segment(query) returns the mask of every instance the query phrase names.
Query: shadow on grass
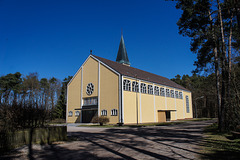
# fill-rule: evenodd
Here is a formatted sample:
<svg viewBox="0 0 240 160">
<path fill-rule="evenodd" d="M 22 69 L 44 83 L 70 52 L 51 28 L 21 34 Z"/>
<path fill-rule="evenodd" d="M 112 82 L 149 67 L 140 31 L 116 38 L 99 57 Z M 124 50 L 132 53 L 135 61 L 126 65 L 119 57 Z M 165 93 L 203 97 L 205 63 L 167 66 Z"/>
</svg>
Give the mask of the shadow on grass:
<svg viewBox="0 0 240 160">
<path fill-rule="evenodd" d="M 203 155 L 200 157 L 203 159 L 213 159 L 224 160 L 228 159 L 230 160 L 234 159 L 239 159 L 240 157 L 240 139 L 234 139 L 233 136 L 228 133 L 222 133 L 218 132 L 217 125 L 218 124 L 214 124 L 205 128 L 205 135 L 206 133 L 207 137 L 205 137 L 202 143 L 203 151 L 207 157 Z"/>
</svg>

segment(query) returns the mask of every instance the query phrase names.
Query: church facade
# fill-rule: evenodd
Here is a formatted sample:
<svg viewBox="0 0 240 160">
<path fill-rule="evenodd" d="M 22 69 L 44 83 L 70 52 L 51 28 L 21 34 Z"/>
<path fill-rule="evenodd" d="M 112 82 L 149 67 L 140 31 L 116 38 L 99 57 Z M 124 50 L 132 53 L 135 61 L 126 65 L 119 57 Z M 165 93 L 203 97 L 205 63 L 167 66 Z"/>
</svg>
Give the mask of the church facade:
<svg viewBox="0 0 240 160">
<path fill-rule="evenodd" d="M 90 54 L 69 83 L 67 89 L 67 98 L 66 119 L 67 123 L 90 123 L 94 116 L 108 116 L 110 124 L 122 123 L 126 124 L 143 123 L 164 122 L 173 120 L 193 118 L 192 105 L 192 99 L 191 92 L 183 87 L 164 77 L 147 72 L 130 66 L 123 38 L 122 35 L 120 43 L 116 62 Z"/>
</svg>

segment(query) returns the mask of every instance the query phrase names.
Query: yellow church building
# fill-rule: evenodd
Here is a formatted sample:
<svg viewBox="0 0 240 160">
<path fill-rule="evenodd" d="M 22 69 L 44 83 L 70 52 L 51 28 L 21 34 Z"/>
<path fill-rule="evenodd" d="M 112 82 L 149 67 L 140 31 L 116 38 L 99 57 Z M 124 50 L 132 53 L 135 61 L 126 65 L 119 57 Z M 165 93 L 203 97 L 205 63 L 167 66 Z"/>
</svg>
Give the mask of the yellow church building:
<svg viewBox="0 0 240 160">
<path fill-rule="evenodd" d="M 185 88 L 166 78 L 155 74 L 131 67 L 124 42 L 123 36 L 122 35 L 117 56 L 116 62 L 90 54 L 69 83 L 67 87 L 67 98 L 66 119 L 67 123 L 90 123 L 94 116 L 108 116 L 110 124 L 125 123 L 123 124 L 145 123 L 162 122 L 181 119 L 186 119 L 193 118 L 192 105 L 192 99 L 191 92 Z"/>
</svg>

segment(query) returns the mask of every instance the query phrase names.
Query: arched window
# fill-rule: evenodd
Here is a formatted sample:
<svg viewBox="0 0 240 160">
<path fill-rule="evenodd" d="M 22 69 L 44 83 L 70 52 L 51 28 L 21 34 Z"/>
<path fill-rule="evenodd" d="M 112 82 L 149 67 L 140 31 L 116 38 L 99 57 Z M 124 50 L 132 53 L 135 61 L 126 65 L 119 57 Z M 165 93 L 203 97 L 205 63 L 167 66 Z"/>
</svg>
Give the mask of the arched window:
<svg viewBox="0 0 240 160">
<path fill-rule="evenodd" d="M 79 110 L 78 112 L 77 110 L 75 113 L 75 116 L 79 116 L 80 114 Z"/>
<path fill-rule="evenodd" d="M 111 112 L 111 116 L 117 116 L 117 109 L 112 109 Z"/>
<path fill-rule="evenodd" d="M 71 111 L 69 111 L 68 116 L 71 117 L 73 116 L 73 112 Z"/>
<path fill-rule="evenodd" d="M 102 110 L 101 112 L 101 116 L 107 116 L 107 110 Z"/>
<path fill-rule="evenodd" d="M 135 92 L 139 92 L 139 86 L 138 82 L 134 81 L 132 83 L 132 91 Z"/>
<path fill-rule="evenodd" d="M 189 113 L 190 113 L 189 104 L 189 98 L 190 97 L 186 96 L 186 112 Z"/>
<path fill-rule="evenodd" d="M 171 98 L 174 98 L 174 90 L 171 90 L 170 92 L 171 94 Z"/>
<path fill-rule="evenodd" d="M 179 98 L 179 96 L 178 91 L 175 91 L 175 97 L 178 98 Z"/>
<path fill-rule="evenodd" d="M 146 93 L 146 84 L 145 83 L 141 83 L 141 93 Z"/>
<path fill-rule="evenodd" d="M 153 94 L 153 86 L 152 85 L 148 85 L 148 94 Z"/>
<path fill-rule="evenodd" d="M 183 95 L 182 92 L 179 92 L 179 98 L 182 99 L 183 99 Z"/>
<path fill-rule="evenodd" d="M 159 87 L 158 86 L 154 86 L 154 94 L 159 96 Z"/>
<path fill-rule="evenodd" d="M 170 90 L 168 89 L 166 89 L 166 97 L 170 97 Z"/>
<path fill-rule="evenodd" d="M 123 82 L 123 90 L 130 91 L 131 91 L 131 84 L 130 80 L 126 80 L 126 78 Z"/>
<path fill-rule="evenodd" d="M 161 96 L 165 96 L 165 89 L 164 88 L 160 88 L 160 94 Z"/>
</svg>

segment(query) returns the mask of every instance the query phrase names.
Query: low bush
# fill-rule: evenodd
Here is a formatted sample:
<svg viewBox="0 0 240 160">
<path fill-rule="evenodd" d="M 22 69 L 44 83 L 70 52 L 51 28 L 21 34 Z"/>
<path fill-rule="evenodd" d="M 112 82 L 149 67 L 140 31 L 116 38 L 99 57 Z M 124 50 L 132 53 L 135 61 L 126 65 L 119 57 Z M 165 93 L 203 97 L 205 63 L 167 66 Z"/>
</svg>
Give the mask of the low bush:
<svg viewBox="0 0 240 160">
<path fill-rule="evenodd" d="M 99 116 L 101 117 L 96 116 L 94 117 L 93 118 L 91 122 L 94 123 L 98 123 L 102 126 L 104 124 L 108 123 L 109 122 L 109 118 L 105 116 Z"/>
</svg>

